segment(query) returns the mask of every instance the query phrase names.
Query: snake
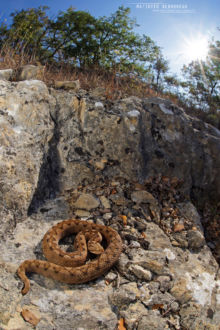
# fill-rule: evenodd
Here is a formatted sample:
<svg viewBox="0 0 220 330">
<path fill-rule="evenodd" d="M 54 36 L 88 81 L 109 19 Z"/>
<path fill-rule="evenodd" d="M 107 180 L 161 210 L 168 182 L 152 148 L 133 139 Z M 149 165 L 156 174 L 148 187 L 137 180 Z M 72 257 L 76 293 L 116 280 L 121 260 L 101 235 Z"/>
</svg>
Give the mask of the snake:
<svg viewBox="0 0 220 330">
<path fill-rule="evenodd" d="M 120 235 L 111 227 L 86 221 L 75 219 L 69 219 L 58 223 L 48 230 L 43 238 L 42 247 L 44 255 L 47 260 L 37 260 L 39 259 L 26 260 L 18 267 L 17 272 L 18 275 L 24 284 L 22 291 L 23 296 L 30 290 L 30 281 L 26 275 L 26 273 L 36 273 L 55 280 L 69 284 L 78 284 L 88 282 L 101 276 L 109 270 L 119 258 L 122 251 L 122 241 Z M 59 246 L 59 241 L 66 236 L 73 235 L 71 234 L 76 234 L 74 242 L 74 252 L 69 252 L 63 251 Z M 87 260 L 88 251 L 97 256 L 94 258 Z M 104 236 L 107 245 L 105 250 L 101 244 L 100 244 Z"/>
</svg>

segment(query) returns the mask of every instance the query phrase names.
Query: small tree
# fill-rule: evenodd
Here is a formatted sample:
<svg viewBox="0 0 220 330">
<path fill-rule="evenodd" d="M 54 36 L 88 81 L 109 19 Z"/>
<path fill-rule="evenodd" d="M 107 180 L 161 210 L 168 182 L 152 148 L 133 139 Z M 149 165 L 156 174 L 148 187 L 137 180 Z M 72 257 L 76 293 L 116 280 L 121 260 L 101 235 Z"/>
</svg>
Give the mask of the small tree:
<svg viewBox="0 0 220 330">
<path fill-rule="evenodd" d="M 209 53 L 206 61 L 193 61 L 188 66 L 184 65 L 182 71 L 185 78 L 183 85 L 184 88 L 187 88 L 188 92 L 188 106 L 194 106 L 197 108 L 214 113 L 220 108 L 220 68 L 219 61 L 220 63 L 219 40 L 218 42 L 209 45 Z"/>
<path fill-rule="evenodd" d="M 169 69 L 168 65 L 168 61 L 164 59 L 161 52 L 159 50 L 159 52 L 156 57 L 156 58 L 153 63 L 152 70 L 153 68 L 153 73 L 152 84 L 156 91 L 162 91 L 164 88 L 164 83 L 163 79 L 165 74 Z"/>
<path fill-rule="evenodd" d="M 88 13 L 83 11 L 76 11 L 71 7 L 65 12 L 60 12 L 56 20 L 54 21 L 50 21 L 48 34 L 47 39 L 47 44 L 46 48 L 51 51 L 48 57 L 53 58 L 58 56 L 58 60 L 68 60 L 72 59 L 73 63 L 80 65 L 82 67 L 88 65 L 91 60 L 91 55 L 96 47 L 95 35 L 96 23 L 96 19 Z"/>
<path fill-rule="evenodd" d="M 16 11 L 10 15 L 13 17 L 13 21 L 9 29 L 5 24 L 1 24 L 0 31 L 0 41 L 1 45 L 6 44 L 17 52 L 22 53 L 29 55 L 34 55 L 40 58 L 43 52 L 44 52 L 43 47 L 44 40 L 46 36 L 48 23 L 48 18 L 45 11 L 49 8 L 45 6 L 41 6 L 37 8 L 33 8 L 25 10 Z"/>
<path fill-rule="evenodd" d="M 181 83 L 179 79 L 176 75 L 165 75 L 164 78 L 165 90 L 169 92 L 167 93 L 173 94 L 179 97 L 180 97 L 180 93 L 179 89 L 181 85 Z"/>
<path fill-rule="evenodd" d="M 7 45 L 19 53 L 38 57 L 39 61 L 63 62 L 67 62 L 83 69 L 88 68 L 101 68 L 122 75 L 132 75 L 139 78 L 148 79 L 153 75 L 153 67 L 157 74 L 156 77 L 156 85 L 159 89 L 159 83 L 164 72 L 166 64 L 162 57 L 161 51 L 151 38 L 145 35 L 141 36 L 134 33 L 133 28 L 137 25 L 135 20 L 129 17 L 130 9 L 120 6 L 117 11 L 108 17 L 104 16 L 97 19 L 85 11 L 76 11 L 72 6 L 66 12 L 60 12 L 55 19 L 50 19 L 46 14 L 47 7 L 41 6 L 38 8 L 33 8 L 12 13 L 13 21 L 9 28 L 3 23 L 0 28 L 0 43 L 4 43 L 7 39 Z"/>
</svg>

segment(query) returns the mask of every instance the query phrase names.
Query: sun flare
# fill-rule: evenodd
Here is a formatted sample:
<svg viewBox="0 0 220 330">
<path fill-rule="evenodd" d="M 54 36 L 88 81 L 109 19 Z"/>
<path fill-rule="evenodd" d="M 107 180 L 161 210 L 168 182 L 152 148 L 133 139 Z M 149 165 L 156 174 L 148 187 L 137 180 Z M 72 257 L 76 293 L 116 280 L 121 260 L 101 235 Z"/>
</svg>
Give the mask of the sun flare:
<svg viewBox="0 0 220 330">
<path fill-rule="evenodd" d="M 204 36 L 200 35 L 198 35 L 198 36 L 190 38 L 185 38 L 183 48 L 183 54 L 184 58 L 188 61 L 197 61 L 195 60 L 205 61 L 208 54 L 208 38 Z"/>
</svg>

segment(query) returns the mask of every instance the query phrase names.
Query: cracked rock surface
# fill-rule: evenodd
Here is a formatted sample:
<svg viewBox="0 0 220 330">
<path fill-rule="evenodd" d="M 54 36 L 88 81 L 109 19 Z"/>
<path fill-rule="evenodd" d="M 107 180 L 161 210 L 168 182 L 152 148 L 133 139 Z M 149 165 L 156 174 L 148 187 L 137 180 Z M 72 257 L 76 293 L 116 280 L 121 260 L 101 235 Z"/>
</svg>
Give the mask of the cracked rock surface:
<svg viewBox="0 0 220 330">
<path fill-rule="evenodd" d="M 93 184 L 78 186 L 70 196 L 64 195 L 49 201 L 33 215 L 18 224 L 13 232 L 4 242 L 1 246 L 1 282 L 0 291 L 3 298 L 1 308 L 1 321 L 4 329 L 14 329 L 15 322 L 21 328 L 27 329 L 31 328 L 21 317 L 20 312 L 25 308 L 31 310 L 40 320 L 36 329 L 59 329 L 63 323 L 65 328 L 76 329 L 116 329 L 119 318 L 123 318 L 127 329 L 165 328 L 170 329 L 204 329 L 208 327 L 212 329 L 218 329 L 220 310 L 220 279 L 218 274 L 219 268 L 207 244 L 197 245 L 195 250 L 191 247 L 183 248 L 181 243 L 175 240 L 175 233 L 172 228 L 166 233 L 166 220 L 163 216 L 163 204 L 164 200 L 172 209 L 174 201 L 167 198 L 166 189 L 160 192 L 160 201 L 158 198 L 158 218 L 151 213 L 151 207 L 156 202 L 144 204 L 135 202 L 128 197 L 138 191 L 136 185 L 124 179 L 118 181 L 108 182 L 98 179 Z M 76 218 L 79 210 L 75 202 L 78 198 L 87 200 L 89 195 L 98 200 L 108 200 L 111 208 L 106 210 L 101 203 L 94 209 L 89 210 L 83 220 L 110 226 L 119 232 L 123 240 L 123 251 L 116 265 L 104 276 L 94 281 L 79 285 L 69 285 L 51 280 L 35 274 L 31 274 L 31 288 L 28 294 L 23 297 L 20 292 L 22 285 L 15 272 L 20 263 L 26 259 L 44 259 L 41 247 L 41 241 L 46 231 L 57 222 L 71 217 Z M 175 217 L 175 221 L 188 221 L 183 231 L 186 243 L 194 239 L 197 243 L 197 237 L 187 235 L 192 231 L 203 235 L 193 217 L 184 218 L 180 215 Z M 127 194 L 126 203 L 118 206 L 110 197 L 118 192 L 122 195 Z M 72 247 L 73 236 L 61 240 L 61 248 L 67 249 Z M 179 206 L 180 214 L 186 204 L 193 209 L 189 201 L 182 201 Z M 111 214 L 107 219 L 103 216 L 107 214 Z M 82 203 L 79 207 L 88 207 Z M 174 191 L 173 200 L 176 195 Z"/>
<path fill-rule="evenodd" d="M 215 234 L 206 234 L 206 225 L 212 211 L 206 209 L 205 219 L 191 201 L 206 201 L 210 198 L 219 198 L 220 189 L 218 180 L 220 133 L 214 128 L 186 115 L 183 110 L 162 99 L 140 99 L 133 97 L 111 103 L 98 94 L 81 90 L 76 92 L 50 89 L 41 81 L 32 80 L 15 83 L 0 80 L 0 214 L 1 218 L 0 269 L 0 329 L 33 329 L 32 325 L 20 315 L 25 310 L 32 312 L 38 321 L 35 329 L 117 329 L 119 320 L 123 318 L 126 329 L 188 329 L 193 330 L 208 329 L 219 330 L 220 318 L 220 274 L 218 261 L 218 219 L 214 216 Z M 91 282 L 78 285 L 68 285 L 34 274 L 28 275 L 31 280 L 31 288 L 27 295 L 21 296 L 22 284 L 15 271 L 23 260 L 30 259 L 44 259 L 41 247 L 42 238 L 48 229 L 58 222 L 70 218 L 76 218 L 110 226 L 118 231 L 123 241 L 123 251 L 117 263 L 107 274 Z M 60 244 L 63 249 L 70 251 L 73 245 L 74 235 L 61 240 Z"/>
</svg>

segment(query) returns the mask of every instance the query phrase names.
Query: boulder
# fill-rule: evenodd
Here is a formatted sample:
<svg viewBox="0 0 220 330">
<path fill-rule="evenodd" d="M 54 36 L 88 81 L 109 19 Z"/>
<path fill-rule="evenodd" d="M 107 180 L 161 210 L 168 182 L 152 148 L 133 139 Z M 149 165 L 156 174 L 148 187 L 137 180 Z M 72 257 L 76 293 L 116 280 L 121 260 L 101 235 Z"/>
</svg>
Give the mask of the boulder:
<svg viewBox="0 0 220 330">
<path fill-rule="evenodd" d="M 3 69 L 5 70 L 0 70 L 0 80 L 11 80 L 13 74 L 13 70 L 11 69 Z"/>
<path fill-rule="evenodd" d="M 44 66 L 38 65 L 38 66 L 27 64 L 29 65 L 25 65 L 19 68 L 13 72 L 14 78 L 16 81 L 33 80 L 42 80 L 44 76 Z"/>
<path fill-rule="evenodd" d="M 27 215 L 31 201 L 39 183 L 39 177 L 41 174 L 42 166 L 49 149 L 49 142 L 52 138 L 54 125 L 50 117 L 49 109 L 54 106 L 54 100 L 49 94 L 46 86 L 43 82 L 37 81 L 26 81 L 15 84 L 5 81 L 0 82 L 1 89 L 0 102 L 1 106 L 0 117 L 0 178 L 1 182 L 0 187 L 0 205 L 1 223 L 0 234 L 3 235 L 20 220 Z"/>
<path fill-rule="evenodd" d="M 53 83 L 54 88 L 60 89 L 59 88 L 67 90 L 77 90 L 81 87 L 80 86 L 79 80 L 75 80 L 77 81 L 54 81 L 54 85 Z"/>
<path fill-rule="evenodd" d="M 64 91 L 52 92 L 57 102 L 57 120 L 60 136 L 57 146 L 60 160 L 60 166 L 66 170 L 59 176 L 62 183 L 63 189 L 68 189 L 70 185 L 79 184 L 86 176 L 88 180 L 93 180 L 93 176 L 99 170 L 104 176 L 111 177 L 120 176 L 143 182 L 150 176 L 160 174 L 171 177 L 177 177 L 183 180 L 183 188 L 186 194 L 202 199 L 209 197 L 217 200 L 220 195 L 220 189 L 218 168 L 220 167 L 220 160 L 218 156 L 220 151 L 220 132 L 214 127 L 186 114 L 184 110 L 165 100 L 159 98 L 149 99 L 140 99 L 133 97 L 114 102 L 110 108 L 102 102 L 106 110 L 95 106 L 96 100 L 87 96 L 82 104 L 77 103 L 74 95 Z M 95 166 L 102 163 L 104 166 Z"/>
</svg>

